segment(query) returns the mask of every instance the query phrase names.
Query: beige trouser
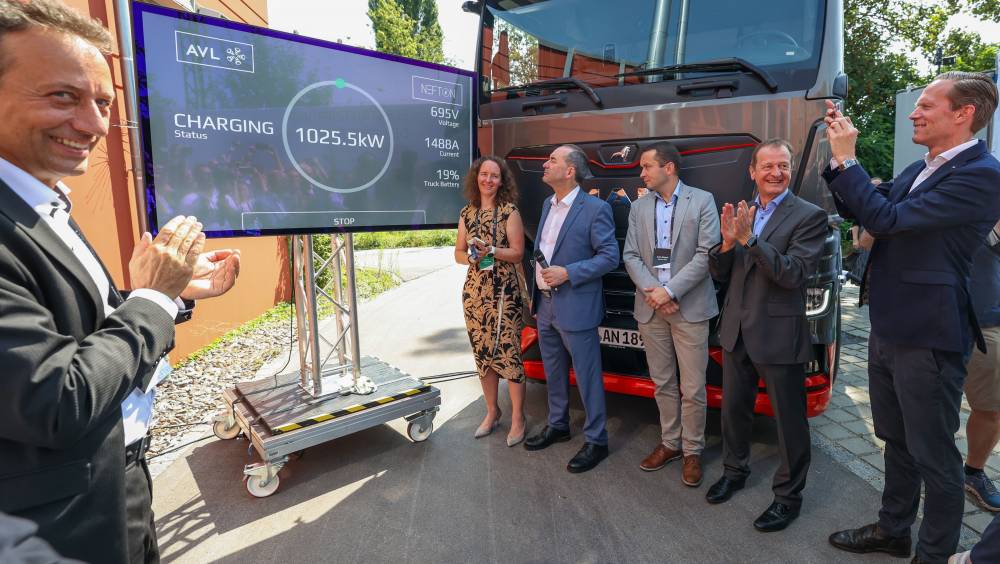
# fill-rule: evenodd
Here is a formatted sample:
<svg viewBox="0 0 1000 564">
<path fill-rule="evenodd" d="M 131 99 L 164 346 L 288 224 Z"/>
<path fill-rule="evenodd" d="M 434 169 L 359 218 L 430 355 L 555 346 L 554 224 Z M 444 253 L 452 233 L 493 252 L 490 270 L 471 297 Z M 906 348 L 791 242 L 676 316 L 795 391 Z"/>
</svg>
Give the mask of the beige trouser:
<svg viewBox="0 0 1000 564">
<path fill-rule="evenodd" d="M 662 443 L 670 450 L 682 450 L 685 455 L 699 455 L 705 446 L 704 434 L 706 418 L 706 373 L 708 358 L 708 344 L 709 322 L 686 322 L 678 312 L 665 317 L 656 313 L 648 323 L 639 323 L 638 327 L 644 343 L 651 378 L 655 385 L 655 396 L 660 416 Z M 679 366 L 680 376 L 678 383 L 677 370 Z"/>
</svg>

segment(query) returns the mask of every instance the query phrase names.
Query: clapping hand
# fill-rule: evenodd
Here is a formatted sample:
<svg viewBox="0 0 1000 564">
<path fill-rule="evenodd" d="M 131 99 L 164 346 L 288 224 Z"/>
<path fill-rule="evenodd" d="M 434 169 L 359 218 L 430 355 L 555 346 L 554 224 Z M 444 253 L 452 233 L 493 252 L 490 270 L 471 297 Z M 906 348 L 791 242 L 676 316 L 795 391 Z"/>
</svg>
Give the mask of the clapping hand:
<svg viewBox="0 0 1000 564">
<path fill-rule="evenodd" d="M 843 115 L 831 100 L 826 100 L 826 113 L 824 120 L 827 126 L 827 135 L 833 157 L 841 164 L 850 159 L 855 159 L 856 151 L 856 144 L 859 132 L 854 126 L 850 118 Z"/>
<path fill-rule="evenodd" d="M 756 206 L 749 206 L 746 201 L 740 201 L 735 207 L 729 203 L 724 204 L 720 220 L 723 243 L 721 248 L 722 252 L 727 252 L 737 244 L 745 245 L 753 233 L 753 225 Z"/>
<path fill-rule="evenodd" d="M 128 267 L 133 288 L 146 288 L 158 291 L 172 299 L 178 296 L 185 288 L 191 280 L 193 271 L 205 242 L 205 236 L 202 232 L 202 224 L 193 216 L 178 216 L 167 222 L 154 239 L 148 231 L 142 235 L 135 246 Z"/>
<path fill-rule="evenodd" d="M 240 264 L 240 251 L 236 249 L 222 249 L 199 254 L 194 265 L 192 278 L 185 289 L 181 292 L 180 297 L 189 300 L 205 299 L 221 295 L 229 291 L 234 285 L 239 274 Z"/>
</svg>

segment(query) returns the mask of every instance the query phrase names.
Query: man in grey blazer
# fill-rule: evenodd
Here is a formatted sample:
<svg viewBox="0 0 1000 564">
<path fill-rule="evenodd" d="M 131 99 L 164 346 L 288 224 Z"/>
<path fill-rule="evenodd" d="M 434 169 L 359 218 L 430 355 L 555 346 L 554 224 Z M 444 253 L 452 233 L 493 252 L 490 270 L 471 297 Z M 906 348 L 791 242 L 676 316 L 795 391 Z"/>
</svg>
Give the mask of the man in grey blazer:
<svg viewBox="0 0 1000 564">
<path fill-rule="evenodd" d="M 807 419 L 804 364 L 814 359 L 806 315 L 806 281 L 816 268 L 829 229 L 827 215 L 822 209 L 795 196 L 787 189 L 791 178 L 791 148 L 787 141 L 774 138 L 755 147 L 749 172 L 757 187 L 758 196 L 754 203 L 724 204 L 721 219 L 722 243 L 709 251 L 709 268 L 714 279 L 728 285 L 719 322 L 719 339 L 724 350 L 722 423 L 724 475 L 709 489 L 706 498 L 711 503 L 723 503 L 737 490 L 742 489 L 749 474 L 750 444 L 754 405 L 758 390 L 758 377 L 763 379 L 778 426 L 780 465 L 773 478 L 774 502 L 754 521 L 754 527 L 763 532 L 782 530 L 798 516 L 810 461 L 810 437 Z"/>
<path fill-rule="evenodd" d="M 623 255 L 625 266 L 636 287 L 634 313 L 646 352 L 650 376 L 656 386 L 655 397 L 660 415 L 661 441 L 640 464 L 641 470 L 654 471 L 683 456 L 682 483 L 695 488 L 703 481 L 700 457 L 705 442 L 706 398 L 705 384 L 708 355 L 709 320 L 719 313 L 714 286 L 708 271 L 708 250 L 720 241 L 719 216 L 712 193 L 682 183 L 678 176 L 681 160 L 678 150 L 670 142 L 657 142 L 647 147 L 640 157 L 641 177 L 650 193 L 636 200 L 631 207 Z"/>
</svg>

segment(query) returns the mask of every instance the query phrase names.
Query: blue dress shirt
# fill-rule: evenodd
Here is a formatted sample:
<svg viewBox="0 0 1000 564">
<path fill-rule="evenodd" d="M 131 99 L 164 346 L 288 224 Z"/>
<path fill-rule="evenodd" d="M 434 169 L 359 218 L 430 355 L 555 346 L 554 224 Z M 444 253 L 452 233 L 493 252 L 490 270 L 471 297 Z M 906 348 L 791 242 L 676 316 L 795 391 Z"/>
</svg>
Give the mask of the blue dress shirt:
<svg viewBox="0 0 1000 564">
<path fill-rule="evenodd" d="M 674 209 L 683 184 L 679 181 L 669 201 L 665 200 L 658 192 L 654 192 L 655 198 L 655 213 L 654 220 L 656 231 L 656 246 L 660 248 L 672 248 L 672 225 Z M 671 268 L 656 268 L 658 279 L 665 288 L 671 277 Z M 668 287 L 668 292 L 673 296 Z"/>
<path fill-rule="evenodd" d="M 758 238 L 776 209 L 788 193 L 787 187 L 786 190 L 770 201 L 767 205 L 762 207 L 759 196 L 754 200 L 754 204 L 757 208 L 753 229 L 753 235 Z"/>
</svg>

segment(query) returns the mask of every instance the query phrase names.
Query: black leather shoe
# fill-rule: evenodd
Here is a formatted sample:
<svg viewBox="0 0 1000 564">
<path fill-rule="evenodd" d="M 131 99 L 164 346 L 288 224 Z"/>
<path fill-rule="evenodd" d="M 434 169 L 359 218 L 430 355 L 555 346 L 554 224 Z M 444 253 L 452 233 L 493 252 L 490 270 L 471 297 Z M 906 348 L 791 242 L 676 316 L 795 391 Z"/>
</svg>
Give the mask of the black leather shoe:
<svg viewBox="0 0 1000 564">
<path fill-rule="evenodd" d="M 839 549 L 856 553 L 884 552 L 897 557 L 909 557 L 911 553 L 911 537 L 907 535 L 898 537 L 891 537 L 882 533 L 876 524 L 870 524 L 860 528 L 841 531 L 832 534 L 829 538 L 830 544 Z"/>
<path fill-rule="evenodd" d="M 567 466 L 567 470 L 571 473 L 580 473 L 588 471 L 595 467 L 600 461 L 607 457 L 609 451 L 607 445 L 599 445 L 591 443 L 586 443 L 570 461 Z"/>
<path fill-rule="evenodd" d="M 793 521 L 799 516 L 800 508 L 777 502 L 773 502 L 753 523 L 754 528 L 762 532 L 773 532 L 783 530 Z"/>
<path fill-rule="evenodd" d="M 722 476 L 717 482 L 710 487 L 706 495 L 706 500 L 711 504 L 719 504 L 728 501 L 732 496 L 734 492 L 743 489 L 745 485 L 745 479 L 735 480 Z"/>
<path fill-rule="evenodd" d="M 570 432 L 567 430 L 558 430 L 546 425 L 541 432 L 526 439 L 524 443 L 524 448 L 529 451 L 540 450 L 545 448 L 557 442 L 564 442 L 570 440 Z"/>
</svg>

